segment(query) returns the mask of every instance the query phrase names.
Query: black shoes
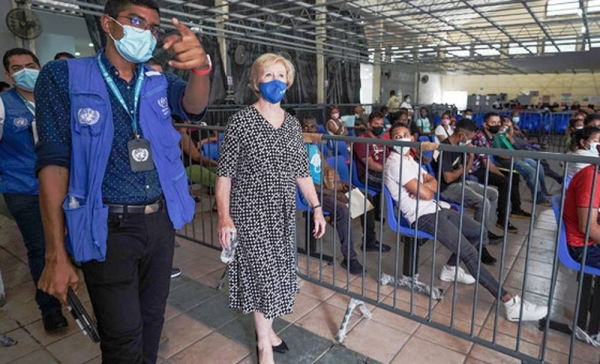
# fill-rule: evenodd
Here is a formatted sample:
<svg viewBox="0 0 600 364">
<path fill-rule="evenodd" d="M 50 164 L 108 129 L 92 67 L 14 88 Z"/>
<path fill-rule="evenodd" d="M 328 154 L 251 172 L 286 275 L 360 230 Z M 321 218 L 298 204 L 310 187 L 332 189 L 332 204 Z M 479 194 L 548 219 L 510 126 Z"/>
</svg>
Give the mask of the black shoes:
<svg viewBox="0 0 600 364">
<path fill-rule="evenodd" d="M 511 211 L 511 217 L 522 218 L 531 218 L 531 214 L 522 210 L 523 209 L 518 209 L 520 210 L 515 210 Z"/>
<path fill-rule="evenodd" d="M 492 256 L 491 255 L 487 249 L 488 248 L 483 247 L 482 249 L 481 260 L 482 263 L 488 265 L 494 265 L 494 263 L 498 260 Z"/>
<path fill-rule="evenodd" d="M 170 278 L 175 278 L 181 276 L 182 273 L 180 269 L 176 267 L 172 267 L 171 274 Z"/>
<path fill-rule="evenodd" d="M 349 272 L 354 275 L 361 275 L 363 271 L 363 267 L 360 262 L 356 259 L 351 259 L 350 262 L 349 268 Z M 341 263 L 342 268 L 347 269 L 348 269 L 348 262 L 344 257 L 344 259 Z"/>
<path fill-rule="evenodd" d="M 381 251 L 384 252 L 389 252 L 391 249 L 390 245 L 382 244 L 376 240 L 375 242 L 370 244 L 362 245 L 361 249 L 370 252 L 375 251 L 379 251 L 381 245 Z"/>
<path fill-rule="evenodd" d="M 509 221 L 506 223 L 507 227 L 507 232 L 514 234 L 516 234 L 518 231 L 516 227 L 514 227 Z M 504 230 L 505 226 L 505 224 L 503 221 L 499 220 L 498 219 L 496 226 L 500 229 Z"/>
<path fill-rule="evenodd" d="M 55 332 L 68 326 L 68 322 L 62 314 L 61 309 L 54 309 L 43 315 L 42 318 L 44 326 L 45 331 L 50 333 Z"/>
<path fill-rule="evenodd" d="M 504 237 L 504 236 L 497 235 L 490 231 L 488 231 L 488 240 L 490 244 L 498 244 L 502 242 Z"/>
<path fill-rule="evenodd" d="M 282 343 L 277 346 L 272 346 L 273 352 L 281 353 L 283 354 L 289 351 L 289 349 L 287 345 L 283 339 L 282 338 Z"/>
</svg>

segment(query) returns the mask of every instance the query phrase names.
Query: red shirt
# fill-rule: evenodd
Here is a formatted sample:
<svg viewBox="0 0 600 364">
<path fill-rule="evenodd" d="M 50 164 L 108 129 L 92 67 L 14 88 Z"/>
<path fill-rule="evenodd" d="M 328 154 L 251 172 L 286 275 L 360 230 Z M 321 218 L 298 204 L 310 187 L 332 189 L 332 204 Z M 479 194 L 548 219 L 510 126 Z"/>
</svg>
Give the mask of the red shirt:
<svg viewBox="0 0 600 364">
<path fill-rule="evenodd" d="M 359 177 L 363 177 L 365 174 L 365 169 L 366 165 L 363 161 L 367 156 L 367 146 L 368 148 L 368 157 L 372 157 L 374 161 L 380 164 L 384 165 L 384 153 L 386 160 L 389 155 L 389 151 L 387 147 L 383 145 L 371 144 L 359 143 L 355 143 L 353 151 L 354 157 L 356 164 L 357 169 L 357 173 Z M 372 142 L 379 138 L 373 138 L 368 131 L 367 131 L 360 135 L 360 137 L 372 139 L 368 142 Z"/>
<path fill-rule="evenodd" d="M 584 208 L 589 208 L 591 200 L 593 209 L 598 209 L 600 206 L 600 172 L 596 180 L 597 185 L 592 200 L 591 195 L 593 186 L 595 166 L 591 165 L 575 174 L 571 181 L 567 190 L 564 206 L 563 218 L 568 245 L 576 247 L 584 247 L 585 234 L 579 230 L 578 217 L 577 209 L 581 207 Z M 588 245 L 594 244 L 590 238 Z M 592 224 L 598 221 L 591 221 Z"/>
</svg>

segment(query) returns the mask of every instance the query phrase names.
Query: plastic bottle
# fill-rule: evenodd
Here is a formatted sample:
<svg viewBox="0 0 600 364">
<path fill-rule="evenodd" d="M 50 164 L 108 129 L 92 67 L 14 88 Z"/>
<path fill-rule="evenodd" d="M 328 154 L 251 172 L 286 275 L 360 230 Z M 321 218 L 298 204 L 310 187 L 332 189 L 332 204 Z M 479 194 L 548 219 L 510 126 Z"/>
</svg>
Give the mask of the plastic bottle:
<svg viewBox="0 0 600 364">
<path fill-rule="evenodd" d="M 235 229 L 230 229 L 231 241 L 229 247 L 222 250 L 221 256 L 221 260 L 223 263 L 228 264 L 234 259 L 235 251 L 236 248 L 238 243 L 237 237 L 237 233 Z"/>
</svg>

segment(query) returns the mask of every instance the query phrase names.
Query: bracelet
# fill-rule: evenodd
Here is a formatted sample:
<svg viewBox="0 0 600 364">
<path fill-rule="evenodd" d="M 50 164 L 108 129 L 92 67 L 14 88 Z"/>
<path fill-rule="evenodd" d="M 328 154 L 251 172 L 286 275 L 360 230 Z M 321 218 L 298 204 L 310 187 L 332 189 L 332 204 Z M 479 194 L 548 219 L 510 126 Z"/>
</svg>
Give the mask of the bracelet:
<svg viewBox="0 0 600 364">
<path fill-rule="evenodd" d="M 195 69 L 190 69 L 192 70 L 190 71 L 199 76 L 205 76 L 209 74 L 212 70 L 212 64 L 211 60 L 210 55 L 207 54 L 207 57 L 209 65 L 208 68 L 202 69 L 201 70 Z"/>
<path fill-rule="evenodd" d="M 317 204 L 317 205 L 313 207 L 313 210 L 321 207 L 321 204 Z"/>
</svg>

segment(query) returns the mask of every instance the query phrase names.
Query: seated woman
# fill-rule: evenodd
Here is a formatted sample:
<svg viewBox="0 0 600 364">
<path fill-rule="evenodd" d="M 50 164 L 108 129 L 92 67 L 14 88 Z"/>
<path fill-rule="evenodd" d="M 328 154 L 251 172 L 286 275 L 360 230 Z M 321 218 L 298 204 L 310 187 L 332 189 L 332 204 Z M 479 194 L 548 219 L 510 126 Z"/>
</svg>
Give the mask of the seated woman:
<svg viewBox="0 0 600 364">
<path fill-rule="evenodd" d="M 565 140 L 566 152 L 571 148 L 572 140 L 572 135 L 576 130 L 580 130 L 584 128 L 584 124 L 585 114 L 581 113 L 576 113 L 569 121 L 567 129 L 565 135 Z"/>
<path fill-rule="evenodd" d="M 438 216 L 437 227 L 437 239 L 453 253 L 442 270 L 440 280 L 451 282 L 456 278 L 458 282 L 469 284 L 475 283 L 475 276 L 480 268 L 479 282 L 496 298 L 502 300 L 506 317 L 510 321 L 518 321 L 520 316 L 523 321 L 537 321 L 547 315 L 547 307 L 537 305 L 523 300 L 523 311 L 521 311 L 521 300 L 519 296 L 513 295 L 504 290 L 490 272 L 484 267 L 479 267 L 478 250 L 488 243 L 487 232 L 483 227 L 482 241 L 480 238 L 481 225 L 472 219 L 453 210 L 439 208 L 433 197 L 437 189 L 437 180 L 425 171 L 410 155 L 410 147 L 395 146 L 385 165 L 385 184 L 394 199 L 398 204 L 402 213 L 409 223 L 413 224 L 418 221 L 418 229 L 434 236 L 436 225 L 436 211 Z M 390 130 L 391 140 L 414 141 L 407 127 L 401 124 L 396 124 Z M 459 265 L 457 253 L 460 243 L 460 260 L 464 263 L 471 274 L 466 273 Z M 458 230 L 462 218 L 462 230 Z"/>
<path fill-rule="evenodd" d="M 206 138 L 202 139 L 197 143 L 192 139 L 189 128 L 180 128 L 180 132 L 182 136 L 180 143 L 183 153 L 183 162 L 190 182 L 194 184 L 199 184 L 208 189 L 210 194 L 214 191 L 216 180 L 216 176 L 215 172 L 218 165 L 218 162 L 202 155 L 199 150 L 204 143 L 217 141 L 217 137 Z"/>
<path fill-rule="evenodd" d="M 348 130 L 345 125 L 344 121 L 340 117 L 340 111 L 338 107 L 333 107 L 330 114 L 331 118 L 328 121 L 326 125 L 327 132 L 331 135 L 348 136 Z"/>
<path fill-rule="evenodd" d="M 581 263 L 584 257 L 585 242 L 585 238 L 588 228 L 588 221 L 590 222 L 589 231 L 589 239 L 587 242 L 587 250 L 584 264 L 596 268 L 600 268 L 600 225 L 598 222 L 598 210 L 600 207 L 600 188 L 598 184 L 600 181 L 600 173 L 596 173 L 596 165 L 589 165 L 574 175 L 570 183 L 565 196 L 563 218 L 569 251 L 573 259 Z"/>
<path fill-rule="evenodd" d="M 569 153 L 575 155 L 598 157 L 599 155 L 598 147 L 600 143 L 600 128 L 592 126 L 588 126 L 571 134 L 572 141 Z M 570 163 L 567 172 L 567 181 L 571 180 L 574 175 L 581 170 L 589 165 L 588 163 Z"/>
<path fill-rule="evenodd" d="M 453 134 L 454 130 L 451 125 L 452 116 L 450 111 L 445 111 L 442 115 L 441 123 L 436 127 L 434 131 L 435 136 L 435 140 L 438 144 L 442 142 Z"/>
</svg>

